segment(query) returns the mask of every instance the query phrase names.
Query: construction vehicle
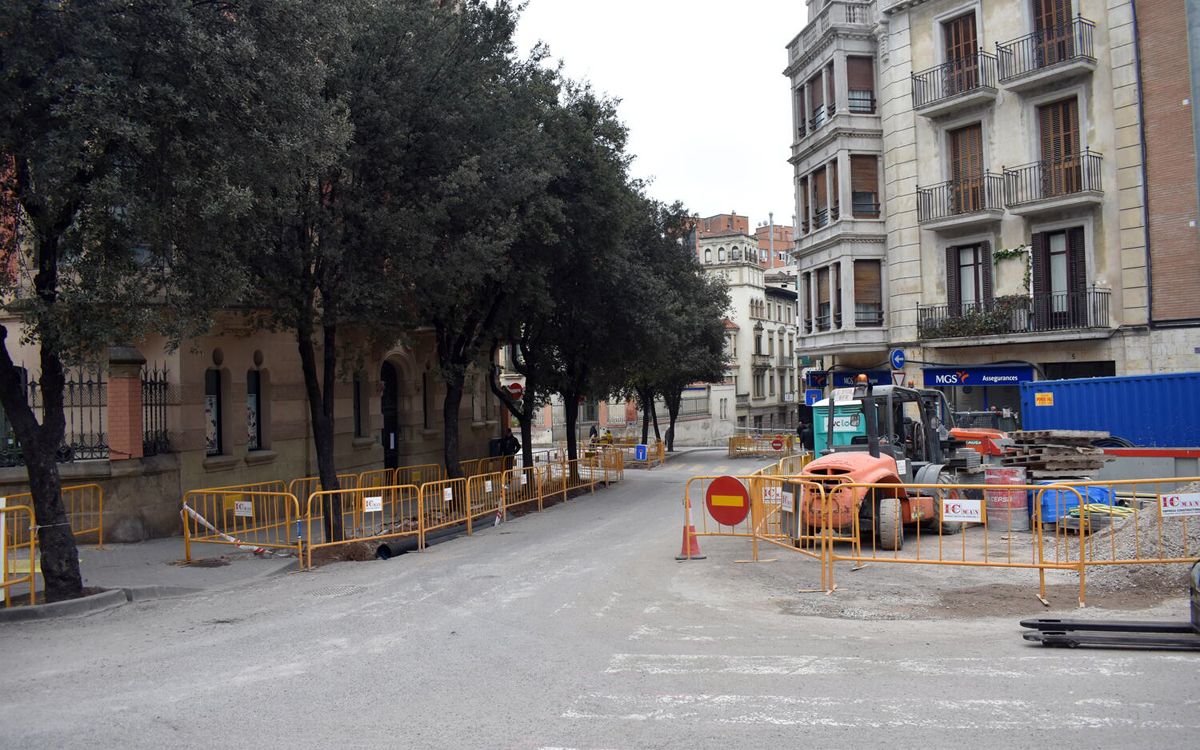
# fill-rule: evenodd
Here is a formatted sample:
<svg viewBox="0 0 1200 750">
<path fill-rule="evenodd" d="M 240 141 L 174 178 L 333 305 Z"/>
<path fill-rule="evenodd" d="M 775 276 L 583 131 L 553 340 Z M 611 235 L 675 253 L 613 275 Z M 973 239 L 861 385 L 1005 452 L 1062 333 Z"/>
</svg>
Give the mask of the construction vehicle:
<svg viewBox="0 0 1200 750">
<path fill-rule="evenodd" d="M 1034 619 L 1020 621 L 1021 626 L 1030 629 L 1022 633 L 1024 640 L 1040 643 L 1045 646 L 1070 647 L 1090 647 L 1159 650 L 1200 650 L 1200 563 L 1195 563 L 1190 571 L 1190 621 L 1130 621 Z"/>
<path fill-rule="evenodd" d="M 1007 433 L 1018 428 L 1017 422 L 1010 411 L 990 410 L 992 411 L 978 411 L 956 412 L 954 416 L 954 423 L 949 430 L 951 437 L 964 442 L 967 447 L 980 453 L 984 460 L 996 462 L 1012 444 Z"/>
<path fill-rule="evenodd" d="M 942 391 L 889 385 L 871 386 L 862 375 L 851 394 L 838 393 L 813 407 L 818 429 L 823 427 L 824 437 L 816 447 L 821 455 L 805 467 L 806 479 L 825 484 L 830 500 L 829 515 L 823 517 L 819 492 L 806 491 L 798 515 L 807 524 L 829 525 L 840 531 L 858 528 L 863 535 L 871 533 L 880 549 L 899 550 L 904 546 L 905 525 L 923 523 L 937 530 L 940 520 L 939 498 L 935 489 L 880 488 L 870 493 L 866 487 L 838 487 L 843 484 L 953 484 L 980 468 L 980 454 L 952 437 L 943 419 L 952 413 Z M 963 524 L 942 524 L 941 533 L 957 533 Z"/>
</svg>

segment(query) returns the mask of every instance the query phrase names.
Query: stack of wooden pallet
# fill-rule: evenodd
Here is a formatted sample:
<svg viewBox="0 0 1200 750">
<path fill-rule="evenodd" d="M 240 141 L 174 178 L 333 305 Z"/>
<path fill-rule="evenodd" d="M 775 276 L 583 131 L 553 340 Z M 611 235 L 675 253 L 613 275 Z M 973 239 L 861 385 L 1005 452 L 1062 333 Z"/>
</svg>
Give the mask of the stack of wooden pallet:
<svg viewBox="0 0 1200 750">
<path fill-rule="evenodd" d="M 1100 431 L 1066 430 L 1028 430 L 1008 433 L 1014 444 L 1010 446 L 1001 460 L 1004 465 L 1026 467 L 1028 479 L 1075 478 L 1085 476 L 1100 469 L 1111 457 L 1105 455 L 1103 449 L 1091 446 L 1094 440 L 1110 437 L 1109 433 Z"/>
</svg>

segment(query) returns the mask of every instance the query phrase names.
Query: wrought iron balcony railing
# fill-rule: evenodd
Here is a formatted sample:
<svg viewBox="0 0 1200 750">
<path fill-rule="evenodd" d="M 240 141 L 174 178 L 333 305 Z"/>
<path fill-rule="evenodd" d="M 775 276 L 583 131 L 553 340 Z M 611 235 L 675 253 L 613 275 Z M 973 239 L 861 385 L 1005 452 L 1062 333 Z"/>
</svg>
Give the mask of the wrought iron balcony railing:
<svg viewBox="0 0 1200 750">
<path fill-rule="evenodd" d="M 1008 296 L 980 302 L 919 306 L 918 311 L 918 334 L 921 339 L 937 339 L 1104 328 L 1109 327 L 1109 314 L 1110 290 L 1093 287 L 1087 290 L 1046 294 L 1034 299 L 1024 296 Z"/>
<path fill-rule="evenodd" d="M 968 55 L 912 75 L 913 94 L 913 106 L 917 109 L 981 89 L 995 89 L 997 80 L 997 61 L 996 56 L 980 51 Z"/>
<path fill-rule="evenodd" d="M 1068 23 L 1032 33 L 1023 37 L 996 45 L 1000 80 L 1004 83 L 1062 63 L 1078 60 L 1095 61 L 1093 42 L 1095 23 L 1077 16 Z"/>
<path fill-rule="evenodd" d="M 1004 210 L 1004 180 L 1002 175 L 986 172 L 977 176 L 952 180 L 934 186 L 917 189 L 918 220 L 921 224 L 991 210 Z"/>
<path fill-rule="evenodd" d="M 1056 159 L 1039 161 L 1018 167 L 1004 170 L 1005 192 L 1005 203 L 1011 207 L 1083 193 L 1102 193 L 1102 155 L 1086 149 L 1083 153 Z"/>
</svg>

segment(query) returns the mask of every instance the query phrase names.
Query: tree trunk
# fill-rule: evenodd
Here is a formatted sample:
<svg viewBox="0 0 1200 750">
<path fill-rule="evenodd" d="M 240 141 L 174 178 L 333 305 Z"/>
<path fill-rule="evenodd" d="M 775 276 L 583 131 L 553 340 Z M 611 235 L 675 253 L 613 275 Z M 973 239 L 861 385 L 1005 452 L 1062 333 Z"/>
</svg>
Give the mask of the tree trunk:
<svg viewBox="0 0 1200 750">
<path fill-rule="evenodd" d="M 635 389 L 637 396 L 640 403 L 642 414 L 642 425 L 641 444 L 648 444 L 649 431 L 651 414 L 649 404 L 653 403 L 653 391 L 649 389 L 639 387 Z"/>
<path fill-rule="evenodd" d="M 682 391 L 678 391 L 673 394 L 669 393 L 664 393 L 664 399 L 668 409 L 669 419 L 669 426 L 666 435 L 666 450 L 670 452 L 674 451 L 675 430 L 681 406 L 681 401 Z"/>
<path fill-rule="evenodd" d="M 578 458 L 577 450 L 576 429 L 578 415 L 579 393 L 573 391 L 568 393 L 563 393 L 567 438 L 567 455 L 569 462 Z"/>
<path fill-rule="evenodd" d="M 532 420 L 535 410 L 532 405 L 535 401 L 536 387 L 533 379 L 526 375 L 526 387 L 523 400 L 517 402 L 501 387 L 498 381 L 498 366 L 493 366 L 493 375 L 489 380 L 489 386 L 502 405 L 511 415 L 517 419 L 520 427 L 522 448 L 523 466 L 528 467 L 533 466 L 533 452 L 531 444 L 532 434 Z"/>
<path fill-rule="evenodd" d="M 460 478 L 464 476 L 460 462 L 459 447 L 459 416 L 464 390 L 464 376 L 460 374 L 446 375 L 446 391 L 443 407 L 443 438 L 444 460 L 448 478 Z"/>
<path fill-rule="evenodd" d="M 53 344 L 43 341 L 40 348 L 41 377 L 40 384 L 43 394 L 43 422 L 39 425 L 28 402 L 25 385 L 7 350 L 7 331 L 0 326 L 0 401 L 21 447 L 29 481 L 41 555 L 41 564 L 46 600 L 52 602 L 82 596 L 82 581 L 77 548 L 61 495 L 61 481 L 57 460 L 57 453 L 65 432 L 63 393 L 65 378 L 61 362 L 52 348 Z"/>
<path fill-rule="evenodd" d="M 661 442 L 662 438 L 659 425 L 655 402 L 652 391 L 650 401 L 650 413 L 652 418 L 656 440 Z"/>
<path fill-rule="evenodd" d="M 339 490 L 334 452 L 334 402 L 336 382 L 336 327 L 328 326 L 323 327 L 323 361 L 324 371 L 318 376 L 315 347 L 311 325 L 302 324 L 297 327 L 297 339 L 309 409 L 321 488 L 328 491 Z M 324 532 L 326 541 L 338 541 L 344 538 L 341 508 L 336 495 L 328 495 L 323 502 Z M 302 514 L 307 507 L 309 498 L 297 498 Z"/>
</svg>

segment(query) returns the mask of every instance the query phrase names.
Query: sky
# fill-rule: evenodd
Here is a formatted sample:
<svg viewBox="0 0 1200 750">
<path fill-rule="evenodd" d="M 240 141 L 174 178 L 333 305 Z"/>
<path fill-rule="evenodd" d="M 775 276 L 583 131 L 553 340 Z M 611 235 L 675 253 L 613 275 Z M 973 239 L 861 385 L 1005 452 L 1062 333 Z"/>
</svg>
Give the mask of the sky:
<svg viewBox="0 0 1200 750">
<path fill-rule="evenodd" d="M 789 82 L 781 73 L 787 64 L 786 45 L 803 27 L 807 12 L 804 0 L 748 0 L 742 3 L 713 0 L 529 0 L 517 31 L 518 48 L 525 53 L 539 40 L 548 44 L 552 58 L 562 60 L 568 77 L 590 81 L 595 89 L 621 101 L 620 114 L 630 131 L 629 152 L 636 156 L 632 169 L 634 177 L 653 179 L 650 195 L 666 202 L 681 200 L 692 213 L 707 216 L 735 211 L 750 218 L 752 227 L 767 221 L 772 210 L 777 224 L 791 224 L 794 207 L 792 168 L 789 162 L 791 121 Z"/>
</svg>

